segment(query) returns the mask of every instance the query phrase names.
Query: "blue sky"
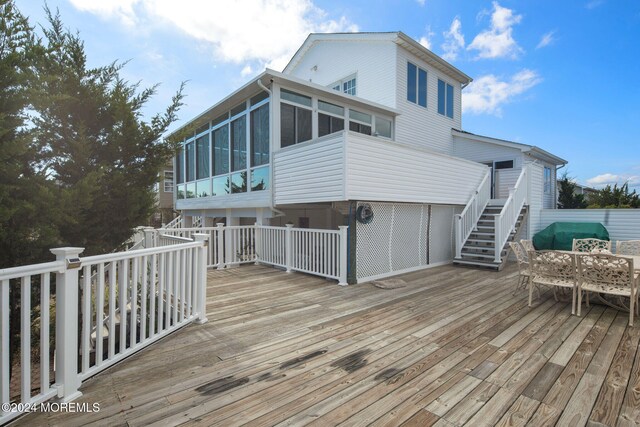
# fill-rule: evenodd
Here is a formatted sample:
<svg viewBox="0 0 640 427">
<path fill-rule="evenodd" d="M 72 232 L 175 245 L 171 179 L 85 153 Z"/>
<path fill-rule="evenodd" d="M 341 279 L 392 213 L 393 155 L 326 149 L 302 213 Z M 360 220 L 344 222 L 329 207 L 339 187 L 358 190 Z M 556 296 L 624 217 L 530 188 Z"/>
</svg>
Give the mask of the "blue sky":
<svg viewBox="0 0 640 427">
<path fill-rule="evenodd" d="M 600 187 L 605 184 L 630 182 L 630 187 L 640 189 L 640 90 L 636 80 L 640 72 L 640 2 L 636 0 L 531 0 L 520 1 L 416 0 L 395 1 L 369 0 L 334 1 L 308 0 L 48 0 L 51 9 L 59 8 L 64 24 L 82 34 L 90 65 L 104 65 L 116 59 L 130 61 L 122 74 L 132 82 L 141 81 L 143 86 L 161 83 L 158 93 L 148 107 L 148 113 L 163 110 L 182 80 L 188 82 L 186 104 L 179 114 L 181 124 L 209 107 L 266 68 L 281 69 L 310 31 L 404 31 L 475 79 L 463 93 L 463 128 L 467 131 L 539 146 L 569 161 L 566 171 L 580 183 Z M 17 0 L 18 8 L 36 24 L 44 21 L 43 3 L 33 0 Z"/>
</svg>

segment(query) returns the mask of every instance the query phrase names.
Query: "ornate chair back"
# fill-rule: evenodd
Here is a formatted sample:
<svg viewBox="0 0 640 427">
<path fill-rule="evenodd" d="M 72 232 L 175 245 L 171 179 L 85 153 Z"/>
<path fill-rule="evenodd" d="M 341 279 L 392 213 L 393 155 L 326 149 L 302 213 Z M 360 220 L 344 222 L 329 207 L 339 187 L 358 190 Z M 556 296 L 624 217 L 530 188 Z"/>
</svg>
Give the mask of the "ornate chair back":
<svg viewBox="0 0 640 427">
<path fill-rule="evenodd" d="M 595 250 L 600 250 L 611 251 L 611 241 L 604 240 L 592 238 L 587 238 L 585 239 L 573 239 L 572 251 L 577 252 L 591 252 Z"/>
<path fill-rule="evenodd" d="M 532 240 L 523 239 L 519 241 L 527 254 L 532 251 L 535 251 L 535 248 L 533 244 Z"/>
<path fill-rule="evenodd" d="M 623 255 L 640 255 L 640 240 L 630 240 L 628 241 L 617 241 L 616 246 L 616 253 Z"/>
<path fill-rule="evenodd" d="M 591 254 L 577 255 L 577 261 L 580 283 L 588 282 L 592 286 L 596 286 L 602 289 L 601 293 L 608 293 L 607 290 L 613 287 L 629 287 L 631 291 L 634 286 L 634 267 L 632 258 L 626 258 L 612 255 L 591 253 Z"/>
<path fill-rule="evenodd" d="M 576 266 L 575 257 L 569 253 L 557 251 L 533 251 L 529 253 L 529 261 L 534 282 L 538 282 L 544 284 L 554 285 L 558 282 L 572 283 L 576 283 Z"/>
</svg>

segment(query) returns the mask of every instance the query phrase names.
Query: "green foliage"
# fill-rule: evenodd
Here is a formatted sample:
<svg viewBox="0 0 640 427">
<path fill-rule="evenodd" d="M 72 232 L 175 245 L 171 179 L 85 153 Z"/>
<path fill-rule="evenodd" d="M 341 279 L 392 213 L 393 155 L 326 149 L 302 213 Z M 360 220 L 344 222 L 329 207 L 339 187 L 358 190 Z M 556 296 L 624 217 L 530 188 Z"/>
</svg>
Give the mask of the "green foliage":
<svg viewBox="0 0 640 427">
<path fill-rule="evenodd" d="M 629 193 L 628 182 L 619 187 L 615 183 L 614 186 L 608 185 L 594 194 L 590 196 L 590 201 L 589 208 L 640 208 L 640 197 L 635 190 Z"/>
<path fill-rule="evenodd" d="M 568 177 L 568 173 L 565 171 L 558 183 L 559 188 L 558 195 L 558 209 L 583 209 L 587 207 L 587 203 L 583 194 L 575 194 L 575 189 L 576 187 L 573 181 Z"/>
<path fill-rule="evenodd" d="M 126 63 L 114 62 L 103 67 L 88 68 L 84 45 L 79 35 L 65 28 L 59 15 L 46 9 L 49 23 L 42 27 L 42 39 L 36 37 L 26 18 L 21 15 L 12 1 L 0 0 L 0 163 L 0 267 L 52 260 L 48 248 L 67 245 L 85 247 L 84 255 L 109 252 L 129 238 L 134 227 L 147 222 L 153 210 L 155 201 L 153 189 L 160 171 L 175 152 L 177 144 L 160 139 L 162 135 L 176 118 L 182 99 L 183 84 L 165 111 L 145 121 L 142 110 L 156 91 L 156 86 L 140 89 L 139 84 L 126 82 L 119 74 Z"/>
<path fill-rule="evenodd" d="M 0 267 L 6 267 L 33 262 L 45 258 L 50 259 L 49 247 L 57 241 L 57 230 L 52 224 L 50 216 L 55 210 L 55 200 L 52 188 L 43 172 L 34 167 L 34 148 L 29 137 L 29 130 L 24 127 L 27 117 L 26 112 L 30 102 L 29 90 L 35 79 L 34 60 L 41 52 L 40 47 L 27 20 L 17 9 L 13 1 L 0 0 L 0 77 L 0 149 Z"/>
</svg>

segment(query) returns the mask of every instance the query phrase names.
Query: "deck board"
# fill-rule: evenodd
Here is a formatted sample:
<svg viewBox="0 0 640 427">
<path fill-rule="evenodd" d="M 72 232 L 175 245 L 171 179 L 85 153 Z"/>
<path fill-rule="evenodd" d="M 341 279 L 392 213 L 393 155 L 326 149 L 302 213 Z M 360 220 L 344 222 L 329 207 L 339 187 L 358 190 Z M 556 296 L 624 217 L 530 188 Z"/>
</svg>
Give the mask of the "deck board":
<svg viewBox="0 0 640 427">
<path fill-rule="evenodd" d="M 640 382 L 640 326 L 626 327 L 627 315 L 601 306 L 583 307 L 583 317 L 572 316 L 568 302 L 558 302 L 547 291 L 528 308 L 526 291 L 513 295 L 518 270 L 510 264 L 501 273 L 446 266 L 400 275 L 406 286 L 394 289 L 380 289 L 368 284 L 341 287 L 321 278 L 253 265 L 208 272 L 207 325 L 189 325 L 82 384 L 80 402 L 100 403 L 100 413 L 33 413 L 13 422 L 17 425 L 224 425 L 316 425 L 373 426 L 551 425 L 555 424 L 634 425 L 640 421 L 638 390 Z"/>
</svg>

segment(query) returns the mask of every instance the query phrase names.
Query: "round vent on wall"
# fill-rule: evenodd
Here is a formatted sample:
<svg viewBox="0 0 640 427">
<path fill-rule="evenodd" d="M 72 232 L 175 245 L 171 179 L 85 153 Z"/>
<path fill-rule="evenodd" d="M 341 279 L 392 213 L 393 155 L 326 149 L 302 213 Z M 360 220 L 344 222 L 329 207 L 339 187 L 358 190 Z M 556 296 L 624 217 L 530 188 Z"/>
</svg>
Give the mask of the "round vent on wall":
<svg viewBox="0 0 640 427">
<path fill-rule="evenodd" d="M 373 219 L 374 215 L 372 208 L 370 204 L 362 204 L 357 208 L 356 213 L 356 220 L 362 224 L 366 224 L 370 223 Z"/>
</svg>

